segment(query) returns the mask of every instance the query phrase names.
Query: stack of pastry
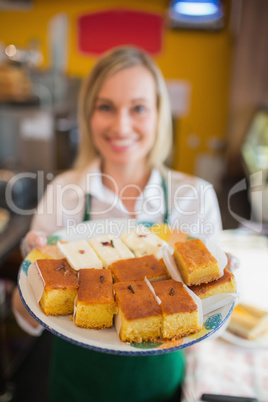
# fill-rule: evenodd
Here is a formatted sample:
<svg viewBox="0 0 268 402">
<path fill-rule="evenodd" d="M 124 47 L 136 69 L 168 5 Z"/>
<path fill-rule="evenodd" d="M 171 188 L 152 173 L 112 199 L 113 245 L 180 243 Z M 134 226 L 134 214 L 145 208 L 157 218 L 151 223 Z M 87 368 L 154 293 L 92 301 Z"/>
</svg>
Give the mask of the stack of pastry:
<svg viewBox="0 0 268 402">
<path fill-rule="evenodd" d="M 0 65 L 0 100 L 16 100 L 14 101 L 22 100 L 26 100 L 32 96 L 32 85 L 28 74 L 26 70 L 22 68 L 16 67 L 9 65 Z"/>
<path fill-rule="evenodd" d="M 268 332 L 268 312 L 253 306 L 243 303 L 239 303 L 234 309 L 232 313 L 230 322 L 227 329 L 244 338 L 251 340 L 257 339 L 260 336 Z"/>
<path fill-rule="evenodd" d="M 34 290 L 38 281 L 42 283 L 41 289 L 43 293 L 37 300 L 45 314 L 50 315 L 74 314 L 74 323 L 81 327 L 96 329 L 112 327 L 115 315 L 116 328 L 122 341 L 134 342 L 151 341 L 158 339 L 172 340 L 200 331 L 200 324 L 198 307 L 191 294 L 183 284 L 170 279 L 169 272 L 162 259 L 165 242 L 156 235 L 146 229 L 142 232 L 138 231 L 123 234 L 122 241 L 111 236 L 101 236 L 90 241 L 58 242 L 61 259 L 38 260 L 31 266 L 29 278 Z M 184 242 L 176 242 L 174 256 L 184 281 L 199 297 L 207 297 L 216 293 L 234 291 L 235 282 L 232 274 L 226 271 L 222 278 L 217 262 L 201 241 L 195 239 Z M 61 308 L 69 299 L 67 311 Z M 59 303 L 52 302 L 58 299 Z"/>
<path fill-rule="evenodd" d="M 10 218 L 10 214 L 8 210 L 1 208 L 0 209 L 0 233 L 2 233 L 4 231 L 8 224 Z"/>
</svg>

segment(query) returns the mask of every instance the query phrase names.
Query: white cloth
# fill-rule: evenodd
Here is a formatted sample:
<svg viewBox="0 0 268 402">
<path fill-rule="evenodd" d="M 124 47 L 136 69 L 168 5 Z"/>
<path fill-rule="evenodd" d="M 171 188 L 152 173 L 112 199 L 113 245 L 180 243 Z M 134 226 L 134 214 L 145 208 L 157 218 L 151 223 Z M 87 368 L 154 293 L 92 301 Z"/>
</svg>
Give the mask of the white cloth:
<svg viewBox="0 0 268 402">
<path fill-rule="evenodd" d="M 203 393 L 221 394 L 248 397 L 252 397 L 264 402 L 268 402 L 268 349 L 267 336 L 263 335 L 255 340 L 251 341 L 232 335 L 229 331 L 225 333 L 219 332 L 226 341 L 219 339 L 215 340 L 210 338 L 186 349 L 186 368 L 183 387 L 184 389 L 183 402 L 197 402 Z M 268 311 L 267 287 L 268 279 L 267 261 L 268 257 L 268 239 L 253 232 L 243 229 L 222 231 L 220 238 L 220 244 L 223 250 L 230 253 L 238 259 L 240 268 L 234 271 L 237 284 L 237 289 L 240 295 L 240 302 L 255 306 L 263 310 Z"/>
<path fill-rule="evenodd" d="M 165 169 L 161 172 L 153 168 L 148 184 L 136 201 L 135 208 L 136 219 L 140 221 L 163 222 L 165 211 L 165 204 L 162 183 L 162 176 L 165 178 L 168 196 L 169 223 L 173 227 L 193 235 L 208 237 L 217 242 L 221 227 L 221 218 L 216 194 L 211 184 L 201 179 L 178 172 Z M 32 223 L 32 229 L 45 232 L 50 234 L 61 229 L 70 227 L 83 221 L 85 206 L 85 194 L 90 193 L 92 197 L 91 212 L 91 220 L 111 218 L 130 218 L 129 214 L 122 202 L 116 194 L 102 184 L 99 159 L 82 171 L 72 170 L 60 175 L 48 185 L 44 196 L 39 204 Z M 112 181 L 112 185 L 116 188 L 116 183 Z"/>
<path fill-rule="evenodd" d="M 248 349 L 230 344 L 220 340 L 209 340 L 209 339 L 186 349 L 186 369 L 183 387 L 183 402 L 194 402 L 199 401 L 203 393 L 249 397 L 256 398 L 261 401 L 268 401 L 268 349 Z"/>
</svg>

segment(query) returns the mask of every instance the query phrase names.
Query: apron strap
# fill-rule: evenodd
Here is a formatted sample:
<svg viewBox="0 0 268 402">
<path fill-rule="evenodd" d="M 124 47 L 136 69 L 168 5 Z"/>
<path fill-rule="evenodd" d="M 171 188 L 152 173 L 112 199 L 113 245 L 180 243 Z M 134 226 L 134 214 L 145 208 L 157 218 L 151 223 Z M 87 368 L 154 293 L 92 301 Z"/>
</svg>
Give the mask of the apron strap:
<svg viewBox="0 0 268 402">
<path fill-rule="evenodd" d="M 166 180 L 162 176 L 162 186 L 164 198 L 165 211 L 164 216 L 164 223 L 168 224 L 169 213 L 168 208 L 168 196 Z M 84 215 L 83 222 L 88 221 L 90 220 L 91 202 L 91 194 L 87 193 L 85 196 L 85 210 Z M 146 221 L 145 226 L 151 226 L 154 224 L 152 223 L 147 222 Z"/>
<path fill-rule="evenodd" d="M 91 194 L 87 193 L 85 196 L 85 210 L 84 215 L 83 222 L 89 221 L 90 219 L 91 203 Z"/>
<path fill-rule="evenodd" d="M 168 224 L 169 216 L 168 198 L 168 194 L 166 181 L 162 175 L 162 186 L 164 197 L 165 210 L 164 219 L 164 223 L 167 224 Z"/>
</svg>

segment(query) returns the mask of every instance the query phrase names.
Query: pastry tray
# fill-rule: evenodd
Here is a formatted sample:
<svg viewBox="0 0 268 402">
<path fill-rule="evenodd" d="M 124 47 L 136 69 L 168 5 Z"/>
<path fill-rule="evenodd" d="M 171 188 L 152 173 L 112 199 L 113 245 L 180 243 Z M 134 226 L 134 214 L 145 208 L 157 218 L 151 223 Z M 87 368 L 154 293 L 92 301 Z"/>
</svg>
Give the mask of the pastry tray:
<svg viewBox="0 0 268 402">
<path fill-rule="evenodd" d="M 115 328 L 97 330 L 80 328 L 74 324 L 72 316 L 46 316 L 37 303 L 27 276 L 29 266 L 32 262 L 41 257 L 41 252 L 37 250 L 33 250 L 28 255 L 21 265 L 18 276 L 18 286 L 20 295 L 25 306 L 30 313 L 44 328 L 63 339 L 80 346 L 97 351 L 121 355 L 153 355 L 167 353 L 188 347 L 213 336 L 220 336 L 221 331 L 227 326 L 228 320 L 234 308 L 235 301 L 204 316 L 203 325 L 202 329 L 198 333 L 176 340 L 170 341 L 148 342 L 138 344 L 122 342 L 119 337 Z M 59 240 L 73 241 L 83 239 L 89 240 L 91 238 L 103 235 L 109 233 L 118 236 L 125 231 L 135 227 L 137 221 L 131 220 L 118 220 L 95 221 L 85 222 L 78 225 L 67 230 L 63 230 L 56 233 L 48 238 L 48 244 L 53 245 Z"/>
</svg>

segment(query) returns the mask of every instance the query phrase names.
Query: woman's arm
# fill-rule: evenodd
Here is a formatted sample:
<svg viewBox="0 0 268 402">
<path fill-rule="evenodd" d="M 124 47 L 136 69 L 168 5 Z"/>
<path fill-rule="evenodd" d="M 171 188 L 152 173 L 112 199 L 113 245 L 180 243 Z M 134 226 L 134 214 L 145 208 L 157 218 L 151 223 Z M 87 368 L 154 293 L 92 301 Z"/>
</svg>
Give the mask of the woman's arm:
<svg viewBox="0 0 268 402">
<path fill-rule="evenodd" d="M 196 177 L 182 174 L 178 172 L 170 171 L 169 170 L 167 178 L 169 186 L 168 188 L 169 194 L 168 192 L 170 207 L 170 223 L 172 228 L 181 230 L 195 237 L 199 236 L 209 238 L 215 242 L 218 242 L 222 226 L 221 216 L 217 197 L 214 189 L 212 185 L 204 180 Z"/>
<path fill-rule="evenodd" d="M 30 314 L 27 310 L 22 301 L 17 287 L 13 293 L 12 300 L 12 309 L 15 316 L 17 320 L 19 325 L 27 332 L 31 335 L 39 335 L 42 331 L 42 327 Z"/>
<path fill-rule="evenodd" d="M 48 185 L 45 193 L 38 205 L 37 210 L 33 219 L 31 227 L 32 230 L 26 235 L 22 242 L 21 247 L 22 254 L 24 258 L 33 248 L 45 246 L 47 236 L 64 227 L 67 218 L 74 218 L 75 207 L 77 204 L 77 197 L 73 197 L 73 190 L 70 186 L 71 181 L 77 178 L 73 173 L 71 174 L 66 172 L 65 174 L 56 178 L 53 182 Z M 17 287 L 13 293 L 12 304 L 13 312 L 19 325 L 27 332 L 32 335 L 39 335 L 42 331 L 43 327 L 37 323 L 27 310 L 24 305 L 21 299 Z M 62 206 L 63 196 L 65 202 L 64 207 Z"/>
</svg>

